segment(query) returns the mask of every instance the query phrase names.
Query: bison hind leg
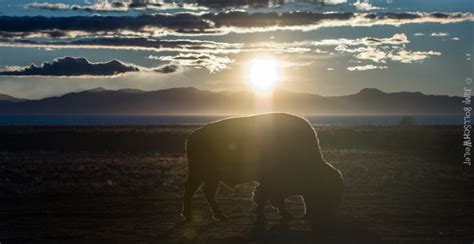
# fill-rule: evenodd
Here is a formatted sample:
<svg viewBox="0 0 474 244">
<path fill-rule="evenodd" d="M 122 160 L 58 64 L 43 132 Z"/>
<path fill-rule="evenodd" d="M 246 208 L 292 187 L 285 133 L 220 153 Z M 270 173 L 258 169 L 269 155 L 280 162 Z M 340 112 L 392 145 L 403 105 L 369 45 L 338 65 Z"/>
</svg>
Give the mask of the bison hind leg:
<svg viewBox="0 0 474 244">
<path fill-rule="evenodd" d="M 266 203 L 269 199 L 268 198 L 268 194 L 263 186 L 259 184 L 255 189 L 253 193 L 253 199 L 252 197 L 253 202 L 257 205 L 256 207 L 257 223 L 263 223 L 265 219 L 264 212 L 264 208 Z"/>
<path fill-rule="evenodd" d="M 191 202 L 193 196 L 202 183 L 202 181 L 196 177 L 192 177 L 190 176 L 185 184 L 185 191 L 184 196 L 183 207 L 181 215 L 183 217 L 185 221 L 190 221 L 192 216 Z"/>
<path fill-rule="evenodd" d="M 207 200 L 210 206 L 213 213 L 213 218 L 214 218 L 221 221 L 225 221 L 227 219 L 218 205 L 215 198 L 219 183 L 219 181 L 217 180 L 211 180 L 209 181 L 205 181 L 204 184 L 203 190 Z"/>
</svg>

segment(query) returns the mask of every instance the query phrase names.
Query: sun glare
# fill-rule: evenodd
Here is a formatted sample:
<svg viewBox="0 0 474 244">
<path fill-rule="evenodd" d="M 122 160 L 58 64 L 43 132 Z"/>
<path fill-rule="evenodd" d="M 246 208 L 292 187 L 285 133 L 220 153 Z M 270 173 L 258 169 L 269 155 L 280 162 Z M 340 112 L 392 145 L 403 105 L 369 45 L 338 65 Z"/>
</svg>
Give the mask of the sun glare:
<svg viewBox="0 0 474 244">
<path fill-rule="evenodd" d="M 273 59 L 254 59 L 249 62 L 248 73 L 248 81 L 254 90 L 255 92 L 263 94 L 271 93 L 279 79 L 279 66 L 277 61 Z"/>
</svg>

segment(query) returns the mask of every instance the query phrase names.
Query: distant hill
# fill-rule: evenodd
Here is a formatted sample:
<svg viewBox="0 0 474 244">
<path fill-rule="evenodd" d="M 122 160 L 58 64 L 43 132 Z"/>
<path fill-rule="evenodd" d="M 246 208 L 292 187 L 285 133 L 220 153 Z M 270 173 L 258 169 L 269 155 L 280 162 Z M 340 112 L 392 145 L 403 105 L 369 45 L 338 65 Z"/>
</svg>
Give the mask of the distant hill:
<svg viewBox="0 0 474 244">
<path fill-rule="evenodd" d="M 17 102 L 26 101 L 27 99 L 13 97 L 5 94 L 0 93 L 0 102 Z"/>
<path fill-rule="evenodd" d="M 7 115 L 204 115 L 245 114 L 259 112 L 263 112 L 258 104 L 262 102 L 251 92 L 214 92 L 188 87 L 149 91 L 133 89 L 109 90 L 102 88 L 97 88 L 80 92 L 69 93 L 62 96 L 45 98 L 40 100 L 30 100 L 22 101 L 6 95 L 0 95 L 10 99 L 3 99 L 0 103 L 0 115 Z M 281 90 L 274 91 L 271 103 L 272 111 L 278 111 L 309 115 L 410 115 L 457 114 L 462 113 L 461 97 L 456 97 L 437 95 L 427 95 L 417 92 L 407 92 L 387 93 L 371 88 L 366 88 L 353 95 L 327 97 L 306 93 L 298 93 Z"/>
</svg>

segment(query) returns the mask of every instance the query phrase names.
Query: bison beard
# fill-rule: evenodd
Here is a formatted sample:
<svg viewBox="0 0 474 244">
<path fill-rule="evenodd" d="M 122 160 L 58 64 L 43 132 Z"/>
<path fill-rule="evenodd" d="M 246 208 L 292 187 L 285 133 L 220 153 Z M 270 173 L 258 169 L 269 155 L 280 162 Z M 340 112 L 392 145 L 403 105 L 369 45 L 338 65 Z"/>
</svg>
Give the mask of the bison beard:
<svg viewBox="0 0 474 244">
<path fill-rule="evenodd" d="M 263 208 L 268 200 L 279 210 L 280 215 L 284 218 L 290 217 L 284 206 L 284 199 L 290 196 L 297 195 L 303 196 L 306 207 L 306 216 L 315 221 L 322 221 L 334 214 L 341 202 L 344 188 L 340 172 L 322 158 L 316 133 L 307 120 L 293 115 L 282 113 L 270 113 L 251 116 L 231 118 L 211 123 L 193 132 L 188 138 L 186 144 L 186 152 L 188 160 L 188 178 L 185 186 L 185 190 L 182 215 L 188 221 L 191 217 L 191 198 L 202 183 L 204 193 L 216 218 L 222 220 L 226 219 L 214 198 L 220 181 L 230 187 L 247 182 L 258 182 L 259 184 L 255 190 L 253 199 L 257 206 L 257 220 L 264 220 Z"/>
</svg>

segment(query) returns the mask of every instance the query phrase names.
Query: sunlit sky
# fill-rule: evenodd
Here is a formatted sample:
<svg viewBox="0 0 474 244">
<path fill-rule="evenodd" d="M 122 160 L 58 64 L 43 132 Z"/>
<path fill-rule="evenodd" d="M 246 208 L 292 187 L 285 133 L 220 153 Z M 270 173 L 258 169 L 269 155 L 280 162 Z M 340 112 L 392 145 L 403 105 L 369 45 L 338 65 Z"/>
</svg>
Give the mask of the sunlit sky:
<svg viewBox="0 0 474 244">
<path fill-rule="evenodd" d="M 462 95 L 465 77 L 472 77 L 473 69 L 472 63 L 474 27 L 474 2 L 470 0 L 401 0 L 357 1 L 331 0 L 324 4 L 296 1 L 279 6 L 216 9 L 188 4 L 180 5 L 168 3 L 160 6 L 150 6 L 136 9 L 113 6 L 109 3 L 95 4 L 95 1 L 69 0 L 28 1 L 24 0 L 0 0 L 0 93 L 27 98 L 39 98 L 99 87 L 110 89 L 134 88 L 149 90 L 190 86 L 211 91 L 256 89 L 249 80 L 249 64 L 258 60 L 279 66 L 277 71 L 270 67 L 270 72 L 278 72 L 277 89 L 312 93 L 328 96 L 352 94 L 366 87 L 377 88 L 385 92 L 406 91 L 419 91 L 428 94 Z M 53 18 L 30 19 L 26 16 L 45 16 Z M 84 16 L 78 20 L 69 16 Z M 120 61 L 106 64 L 112 60 Z"/>
</svg>

